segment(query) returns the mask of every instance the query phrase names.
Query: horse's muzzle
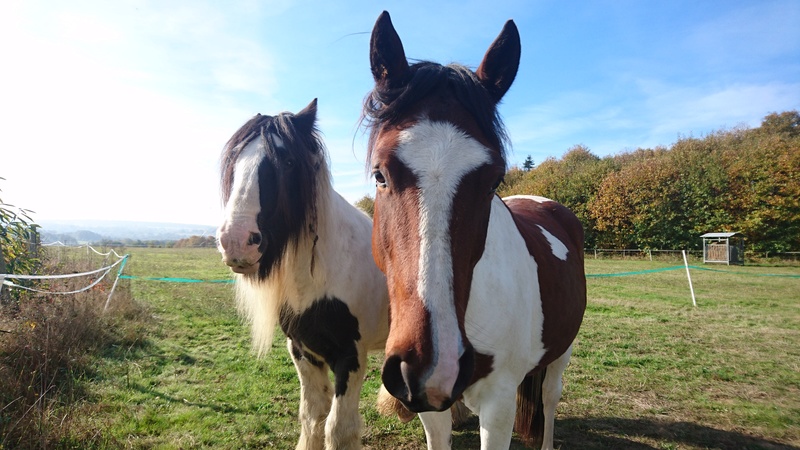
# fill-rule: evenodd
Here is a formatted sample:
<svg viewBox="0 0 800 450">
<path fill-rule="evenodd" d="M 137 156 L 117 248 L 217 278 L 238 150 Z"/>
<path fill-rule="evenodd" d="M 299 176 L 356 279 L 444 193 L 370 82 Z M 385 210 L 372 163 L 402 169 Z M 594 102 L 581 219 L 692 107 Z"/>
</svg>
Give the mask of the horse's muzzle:
<svg viewBox="0 0 800 450">
<path fill-rule="evenodd" d="M 218 249 L 222 255 L 223 262 L 230 267 L 233 272 L 247 275 L 257 273 L 261 256 L 262 236 L 260 232 L 241 225 L 231 225 L 226 222 L 217 232 Z"/>
<path fill-rule="evenodd" d="M 382 380 L 386 390 L 403 403 L 403 405 L 411 411 L 417 413 L 431 411 L 445 411 L 460 398 L 464 390 L 468 387 L 474 372 L 474 350 L 469 346 L 459 359 L 459 372 L 451 391 L 447 393 L 435 387 L 425 386 L 424 381 L 417 377 L 415 368 L 399 355 L 389 355 L 385 360 L 382 371 Z"/>
</svg>

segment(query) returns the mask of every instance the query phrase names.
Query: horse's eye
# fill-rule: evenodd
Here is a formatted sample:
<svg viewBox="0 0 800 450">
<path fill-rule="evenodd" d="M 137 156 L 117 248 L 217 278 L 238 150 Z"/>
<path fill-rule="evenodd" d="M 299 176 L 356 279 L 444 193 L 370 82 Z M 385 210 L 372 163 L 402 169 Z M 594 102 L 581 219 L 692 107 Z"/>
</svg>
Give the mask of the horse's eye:
<svg viewBox="0 0 800 450">
<path fill-rule="evenodd" d="M 384 176 L 383 175 L 379 170 L 375 170 L 373 173 L 376 182 L 376 186 L 379 188 L 385 188 L 387 187 L 387 183 Z"/>
<path fill-rule="evenodd" d="M 490 192 L 491 195 L 495 194 L 501 183 L 502 183 L 504 179 L 505 178 L 501 177 L 492 185 Z"/>
</svg>

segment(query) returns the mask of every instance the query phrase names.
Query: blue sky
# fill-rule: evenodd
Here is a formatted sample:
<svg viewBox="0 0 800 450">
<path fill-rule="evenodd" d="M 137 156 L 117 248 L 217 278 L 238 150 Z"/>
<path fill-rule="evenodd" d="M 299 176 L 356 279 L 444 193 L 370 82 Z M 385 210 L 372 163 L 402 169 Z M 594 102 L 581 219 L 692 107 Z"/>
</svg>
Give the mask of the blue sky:
<svg viewBox="0 0 800 450">
<path fill-rule="evenodd" d="M 712 131 L 743 125 L 758 126 L 764 115 L 800 107 L 800 1 L 441 1 L 151 1 L 68 1 L 7 0 L 0 3 L 0 171 L 0 199 L 35 211 L 34 219 L 102 219 L 217 224 L 221 217 L 217 171 L 221 147 L 239 126 L 257 112 L 299 111 L 313 98 L 319 98 L 319 123 L 330 153 L 335 189 L 352 202 L 375 189 L 364 170 L 365 136 L 357 129 L 362 100 L 372 85 L 368 57 L 369 33 L 381 10 L 389 10 L 409 58 L 478 65 L 486 49 L 508 18 L 514 19 L 522 37 L 522 62 L 515 82 L 500 107 L 512 141 L 511 164 L 519 164 L 530 154 L 536 164 L 581 143 L 600 156 L 672 143 L 682 136 L 702 136 Z"/>
</svg>

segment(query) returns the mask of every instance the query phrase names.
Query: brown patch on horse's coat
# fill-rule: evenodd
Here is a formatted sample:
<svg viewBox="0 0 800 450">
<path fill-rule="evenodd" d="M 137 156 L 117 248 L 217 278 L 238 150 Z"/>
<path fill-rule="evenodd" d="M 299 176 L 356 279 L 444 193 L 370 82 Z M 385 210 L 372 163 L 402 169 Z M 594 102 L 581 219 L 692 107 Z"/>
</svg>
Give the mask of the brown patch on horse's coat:
<svg viewBox="0 0 800 450">
<path fill-rule="evenodd" d="M 486 174 L 491 174 L 494 179 L 497 171 L 482 167 L 464 176 L 453 199 L 449 228 L 450 228 L 453 280 L 453 298 L 460 331 L 465 345 L 470 344 L 464 328 L 465 317 L 469 302 L 475 266 L 483 255 L 489 222 L 492 197 L 490 193 L 491 180 L 487 180 Z"/>
<path fill-rule="evenodd" d="M 545 367 L 564 353 L 574 340 L 580 327 L 586 305 L 586 284 L 583 268 L 583 231 L 581 223 L 569 209 L 554 201 L 537 202 L 526 199 L 510 199 L 505 203 L 511 212 L 518 229 L 525 240 L 529 253 L 535 257 L 537 263 L 543 316 L 544 320 L 542 339 L 546 353 L 532 371 Z M 547 238 L 543 236 L 540 225 L 564 244 L 568 250 L 566 262 L 554 255 Z"/>
<path fill-rule="evenodd" d="M 473 373 L 472 377 L 469 383 L 470 387 L 472 385 L 481 379 L 486 377 L 493 372 L 494 357 L 493 355 L 485 354 L 475 351 L 475 369 Z"/>
</svg>

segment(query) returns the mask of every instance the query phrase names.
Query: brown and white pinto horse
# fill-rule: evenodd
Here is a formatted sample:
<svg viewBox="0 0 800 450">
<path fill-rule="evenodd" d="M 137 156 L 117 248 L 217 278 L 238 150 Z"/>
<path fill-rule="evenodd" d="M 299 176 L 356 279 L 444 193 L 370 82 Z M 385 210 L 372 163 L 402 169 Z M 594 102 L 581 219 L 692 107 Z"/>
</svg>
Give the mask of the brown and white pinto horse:
<svg viewBox="0 0 800 450">
<path fill-rule="evenodd" d="M 450 448 L 451 425 L 445 409 L 460 398 L 479 416 L 482 450 L 509 448 L 513 428 L 528 442 L 541 442 L 542 448 L 552 449 L 555 408 L 561 394 L 563 374 L 585 310 L 586 291 L 583 261 L 583 229 L 575 214 L 556 202 L 539 197 L 517 196 L 501 200 L 495 193 L 507 168 L 504 153 L 506 135 L 496 107 L 516 76 L 520 55 L 520 40 L 515 24 L 509 20 L 475 72 L 456 64 L 445 66 L 424 61 L 409 66 L 402 44 L 386 11 L 378 18 L 371 36 L 370 60 L 376 87 L 366 98 L 364 114 L 371 131 L 367 160 L 377 181 L 372 244 L 375 261 L 387 277 L 390 302 L 390 328 L 382 377 L 385 387 L 411 410 L 420 412 L 430 449 Z"/>
<path fill-rule="evenodd" d="M 256 115 L 235 133 L 225 147 L 222 159 L 222 194 L 225 205 L 225 219 L 218 231 L 219 249 L 225 262 L 236 274 L 237 305 L 251 325 L 253 344 L 261 355 L 270 349 L 276 324 L 287 336 L 287 345 L 300 379 L 301 394 L 299 412 L 301 428 L 297 449 L 361 449 L 361 421 L 358 406 L 369 350 L 383 350 L 388 330 L 388 298 L 385 278 L 374 264 L 370 244 L 371 220 L 333 190 L 324 146 L 315 128 L 316 104 L 315 100 L 298 114 L 282 113 L 276 116 Z M 334 384 L 329 379 L 328 370 L 334 373 Z"/>
</svg>

